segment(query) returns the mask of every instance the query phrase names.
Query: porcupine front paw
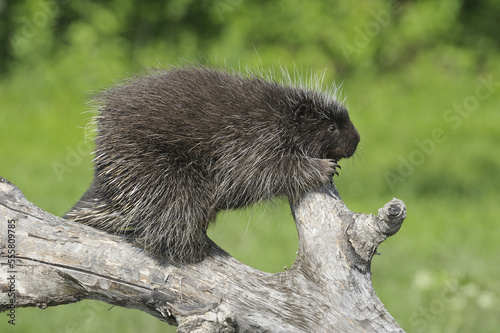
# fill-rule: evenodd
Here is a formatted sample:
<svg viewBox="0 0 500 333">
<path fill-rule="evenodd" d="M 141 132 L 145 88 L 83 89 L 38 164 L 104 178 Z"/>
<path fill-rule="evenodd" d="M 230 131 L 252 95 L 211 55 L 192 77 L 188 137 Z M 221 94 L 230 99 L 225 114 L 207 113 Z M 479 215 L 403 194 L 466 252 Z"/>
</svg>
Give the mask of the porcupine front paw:
<svg viewBox="0 0 500 333">
<path fill-rule="evenodd" d="M 331 159 L 318 159 L 317 161 L 320 167 L 320 171 L 322 176 L 322 183 L 326 183 L 331 180 L 332 176 L 337 175 L 338 177 L 339 173 L 336 169 L 337 168 L 341 169 L 341 167 L 335 160 Z"/>
</svg>

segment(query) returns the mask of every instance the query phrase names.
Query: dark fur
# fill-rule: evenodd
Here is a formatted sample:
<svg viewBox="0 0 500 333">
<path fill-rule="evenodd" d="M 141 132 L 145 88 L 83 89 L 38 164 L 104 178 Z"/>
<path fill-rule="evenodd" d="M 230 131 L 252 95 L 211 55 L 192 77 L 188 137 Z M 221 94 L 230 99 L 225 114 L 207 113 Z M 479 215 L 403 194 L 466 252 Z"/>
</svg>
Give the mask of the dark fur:
<svg viewBox="0 0 500 333">
<path fill-rule="evenodd" d="M 203 259 L 208 250 L 206 231 L 219 210 L 243 207 L 258 201 L 282 196 L 293 199 L 330 180 L 332 175 L 336 173 L 337 161 L 353 155 L 359 141 L 359 135 L 349 118 L 347 109 L 328 95 L 305 88 L 279 84 L 253 75 L 243 76 L 205 68 L 190 67 L 155 71 L 143 77 L 132 79 L 100 95 L 100 112 L 97 118 L 97 130 L 95 155 L 95 176 L 92 185 L 65 217 L 116 233 L 129 233 L 150 252 L 178 262 L 192 262 Z"/>
</svg>

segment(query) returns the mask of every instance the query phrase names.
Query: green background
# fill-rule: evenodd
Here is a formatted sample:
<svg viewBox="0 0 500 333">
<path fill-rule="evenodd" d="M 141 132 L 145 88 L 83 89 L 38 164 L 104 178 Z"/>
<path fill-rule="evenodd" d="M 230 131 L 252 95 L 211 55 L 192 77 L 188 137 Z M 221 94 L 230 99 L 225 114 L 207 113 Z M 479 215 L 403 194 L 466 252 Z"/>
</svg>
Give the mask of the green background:
<svg viewBox="0 0 500 333">
<path fill-rule="evenodd" d="M 500 166 L 500 0 L 387 1 L 377 0 L 343 1 L 255 1 L 233 0 L 207 1 L 149 1 L 0 0 L 0 175 L 15 183 L 31 202 L 56 215 L 62 215 L 79 197 L 91 181 L 92 109 L 87 103 L 90 95 L 145 68 L 190 62 L 253 69 L 286 67 L 299 73 L 327 70 L 325 84 L 342 83 L 353 121 L 361 133 L 361 144 L 353 159 L 342 161 L 341 177 L 334 179 L 346 205 L 355 212 L 374 213 L 395 196 L 407 204 L 408 217 L 399 232 L 379 246 L 380 256 L 375 256 L 372 267 L 374 288 L 388 310 L 407 332 L 500 332 L 499 170 Z M 217 226 L 209 231 L 214 240 L 240 260 L 263 271 L 277 272 L 294 263 L 298 240 L 288 206 L 280 202 L 219 214 Z M 16 327 L 8 325 L 5 313 L 0 314 L 0 332 L 164 332 L 167 325 L 141 312 L 90 301 L 45 309 L 16 309 Z"/>
</svg>

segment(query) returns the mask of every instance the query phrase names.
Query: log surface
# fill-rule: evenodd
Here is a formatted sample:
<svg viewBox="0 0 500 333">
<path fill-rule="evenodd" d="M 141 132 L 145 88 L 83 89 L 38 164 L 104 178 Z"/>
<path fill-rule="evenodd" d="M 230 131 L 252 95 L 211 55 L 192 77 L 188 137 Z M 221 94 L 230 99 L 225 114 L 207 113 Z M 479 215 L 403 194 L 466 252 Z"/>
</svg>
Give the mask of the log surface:
<svg viewBox="0 0 500 333">
<path fill-rule="evenodd" d="M 76 302 L 82 299 L 95 299 L 119 306 L 138 309 L 172 325 L 177 325 L 180 332 L 403 332 L 376 295 L 371 282 L 370 263 L 378 245 L 387 238 L 398 231 L 406 215 L 406 207 L 402 201 L 394 199 L 379 210 L 378 216 L 352 213 L 343 203 L 333 183 L 305 196 L 291 206 L 299 237 L 299 250 L 297 259 L 290 269 L 276 274 L 262 272 L 237 261 L 214 244 L 210 256 L 198 264 L 176 265 L 151 257 L 138 246 L 127 241 L 121 237 L 51 215 L 27 201 L 19 189 L 5 179 L 0 178 L 0 311 L 7 311 L 14 307 L 45 307 Z"/>
</svg>

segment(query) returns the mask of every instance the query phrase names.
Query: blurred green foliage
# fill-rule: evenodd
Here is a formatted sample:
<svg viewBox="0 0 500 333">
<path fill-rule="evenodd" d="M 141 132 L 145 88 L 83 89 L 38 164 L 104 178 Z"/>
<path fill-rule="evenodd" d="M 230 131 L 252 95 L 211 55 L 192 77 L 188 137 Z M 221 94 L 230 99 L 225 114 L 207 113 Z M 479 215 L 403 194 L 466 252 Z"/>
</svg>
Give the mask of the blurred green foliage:
<svg viewBox="0 0 500 333">
<path fill-rule="evenodd" d="M 20 187 L 29 200 L 51 213 L 61 215 L 77 200 L 91 180 L 92 108 L 85 103 L 93 93 L 145 68 L 189 62 L 265 70 L 285 66 L 300 73 L 327 68 L 325 84 L 342 83 L 353 121 L 362 135 L 361 146 L 353 159 L 342 162 L 341 177 L 334 179 L 345 202 L 353 211 L 373 213 L 394 196 L 407 202 L 408 217 L 399 233 L 382 244 L 372 266 L 375 289 L 390 312 L 407 332 L 498 332 L 500 311 L 499 260 L 498 237 L 500 145 L 500 20 L 500 0 L 386 1 L 382 0 L 338 1 L 274 1 L 214 0 L 140 1 L 0 0 L 0 174 Z M 286 203 L 280 202 L 219 214 L 217 226 L 210 231 L 211 237 L 238 259 L 259 269 L 276 272 L 293 263 L 297 246 L 296 231 Z M 145 314 L 86 300 L 77 304 L 45 309 L 17 309 L 16 327 L 7 324 L 6 314 L 0 314 L 0 331 L 31 332 L 107 332 L 165 331 L 165 324 Z"/>
</svg>

